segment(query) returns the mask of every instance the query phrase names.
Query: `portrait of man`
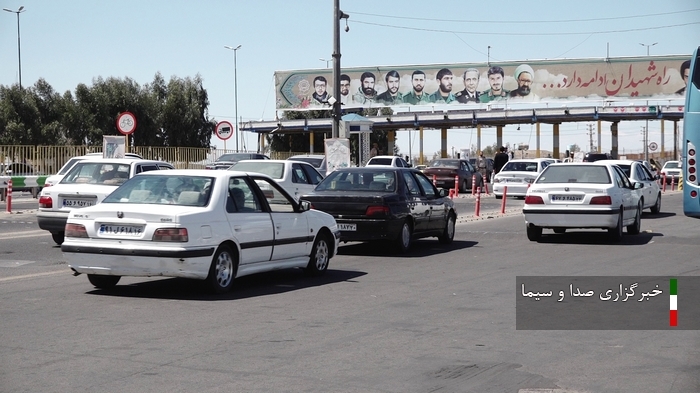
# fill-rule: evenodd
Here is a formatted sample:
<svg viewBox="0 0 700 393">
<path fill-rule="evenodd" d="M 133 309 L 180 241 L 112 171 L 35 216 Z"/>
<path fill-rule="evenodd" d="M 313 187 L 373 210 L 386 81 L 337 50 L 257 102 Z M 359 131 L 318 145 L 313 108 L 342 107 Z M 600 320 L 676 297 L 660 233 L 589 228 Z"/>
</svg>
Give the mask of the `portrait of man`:
<svg viewBox="0 0 700 393">
<path fill-rule="evenodd" d="M 448 104 L 457 101 L 452 91 L 453 79 L 453 73 L 448 69 L 444 68 L 439 70 L 436 76 L 436 79 L 438 83 L 438 89 L 432 94 L 429 97 L 430 102 L 437 103 L 444 103 Z"/>
<path fill-rule="evenodd" d="M 504 70 L 499 66 L 493 66 L 487 71 L 487 75 L 490 87 L 491 88 L 481 93 L 479 98 L 481 103 L 486 103 L 503 99 L 507 97 L 510 91 L 503 89 L 504 77 Z"/>
<path fill-rule="evenodd" d="M 539 98 L 533 93 L 532 94 L 531 88 L 534 78 L 534 70 L 530 66 L 525 64 L 522 64 L 517 67 L 515 71 L 514 76 L 518 85 L 518 88 L 510 92 L 510 97 L 518 97 L 525 98 L 528 100 L 535 100 Z"/>
<path fill-rule="evenodd" d="M 478 86 L 480 76 L 479 71 L 475 68 L 469 68 L 464 72 L 463 76 L 463 80 L 465 89 L 455 94 L 457 101 L 461 103 L 480 103 L 479 99 L 480 93 L 476 90 Z"/>
<path fill-rule="evenodd" d="M 685 91 L 688 83 L 689 77 L 689 70 L 691 61 L 689 60 L 685 60 L 681 65 L 680 69 L 680 73 L 682 78 L 685 83 L 684 87 L 678 90 L 676 93 L 677 94 L 685 95 Z"/>
<path fill-rule="evenodd" d="M 318 76 L 313 79 L 314 90 L 315 90 L 312 96 L 316 104 L 327 104 L 328 97 L 328 93 L 326 89 L 327 85 L 327 80 L 322 76 Z"/>
<path fill-rule="evenodd" d="M 346 74 L 342 74 L 340 77 L 340 99 L 342 105 L 347 105 L 352 104 L 353 99 L 350 93 L 350 88 L 351 78 Z"/>
<path fill-rule="evenodd" d="M 359 92 L 355 94 L 354 98 L 355 102 L 362 104 L 375 102 L 377 98 L 377 93 L 375 89 L 375 84 L 376 78 L 374 74 L 370 72 L 365 72 L 361 74 L 360 80 L 361 84 L 359 88 Z"/>
<path fill-rule="evenodd" d="M 414 105 L 427 104 L 430 102 L 428 96 L 424 91 L 426 76 L 424 72 L 420 70 L 415 70 L 412 74 L 412 90 L 408 93 L 403 96 L 403 102 Z"/>
<path fill-rule="evenodd" d="M 394 105 L 399 104 L 403 102 L 403 95 L 399 91 L 400 80 L 400 76 L 398 72 L 394 70 L 392 70 L 385 75 L 385 79 L 387 90 L 377 96 L 377 101 L 378 101 L 387 105 Z"/>
</svg>

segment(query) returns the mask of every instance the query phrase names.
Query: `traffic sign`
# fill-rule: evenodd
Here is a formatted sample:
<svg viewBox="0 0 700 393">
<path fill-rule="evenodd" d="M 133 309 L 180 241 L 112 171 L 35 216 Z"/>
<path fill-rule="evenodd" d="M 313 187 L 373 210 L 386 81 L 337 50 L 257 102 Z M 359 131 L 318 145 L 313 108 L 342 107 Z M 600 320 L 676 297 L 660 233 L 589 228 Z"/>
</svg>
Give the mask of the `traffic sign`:
<svg viewBox="0 0 700 393">
<path fill-rule="evenodd" d="M 116 122 L 117 128 L 119 132 L 125 135 L 130 135 L 135 131 L 137 124 L 136 117 L 132 113 L 128 112 L 121 112 L 117 118 Z"/>
<path fill-rule="evenodd" d="M 234 132 L 233 127 L 231 123 L 227 121 L 222 121 L 218 123 L 217 123 L 215 132 L 218 138 L 225 141 L 232 137 Z"/>
<path fill-rule="evenodd" d="M 650 149 L 648 150 L 655 151 L 658 147 L 658 146 L 656 142 L 651 142 L 648 147 Z"/>
</svg>

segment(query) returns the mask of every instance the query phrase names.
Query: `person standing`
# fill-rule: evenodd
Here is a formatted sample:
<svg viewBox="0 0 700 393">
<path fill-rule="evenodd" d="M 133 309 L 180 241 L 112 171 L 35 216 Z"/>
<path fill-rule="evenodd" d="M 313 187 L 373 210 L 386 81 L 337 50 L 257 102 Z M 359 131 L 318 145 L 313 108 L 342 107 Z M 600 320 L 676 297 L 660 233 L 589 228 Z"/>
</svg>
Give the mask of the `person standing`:
<svg viewBox="0 0 700 393">
<path fill-rule="evenodd" d="M 503 146 L 501 146 L 498 153 L 494 156 L 494 174 L 498 174 L 501 170 L 503 167 L 509 160 L 508 154 L 506 152 L 506 148 Z"/>
<path fill-rule="evenodd" d="M 483 155 L 483 151 L 479 151 L 479 154 L 476 160 L 477 168 L 477 169 L 483 178 L 487 177 L 486 169 L 487 165 L 486 159 Z"/>
<path fill-rule="evenodd" d="M 378 143 L 374 142 L 373 145 L 372 149 L 370 151 L 370 157 L 374 157 L 378 155 L 379 155 L 379 150 Z"/>
</svg>

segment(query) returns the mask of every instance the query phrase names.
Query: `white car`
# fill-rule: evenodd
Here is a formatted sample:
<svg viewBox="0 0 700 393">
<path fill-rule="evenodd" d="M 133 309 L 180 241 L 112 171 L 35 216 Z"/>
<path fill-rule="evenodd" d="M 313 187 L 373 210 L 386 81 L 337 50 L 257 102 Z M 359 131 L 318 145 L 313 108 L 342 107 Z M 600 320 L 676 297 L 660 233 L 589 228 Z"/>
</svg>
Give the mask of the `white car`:
<svg viewBox="0 0 700 393">
<path fill-rule="evenodd" d="M 643 208 L 644 209 L 650 208 L 651 213 L 656 214 L 660 212 L 661 204 L 661 191 L 653 173 L 645 166 L 644 161 L 632 160 L 607 160 L 605 161 L 619 166 L 625 173 L 631 181 L 642 184 L 644 186 L 639 190 Z"/>
<path fill-rule="evenodd" d="M 507 162 L 503 167 L 499 173 L 494 176 L 493 181 L 493 193 L 497 199 L 502 199 L 505 187 L 507 187 L 506 196 L 524 197 L 529 187 L 543 170 L 549 165 L 553 164 L 553 160 L 546 158 L 535 158 L 531 159 L 514 159 Z"/>
<path fill-rule="evenodd" d="M 231 166 L 229 170 L 244 172 L 252 172 L 261 173 L 269 176 L 284 188 L 291 195 L 298 200 L 301 195 L 311 192 L 324 178 L 311 164 L 304 162 L 288 160 L 242 160 Z"/>
<path fill-rule="evenodd" d="M 81 156 L 77 156 L 70 159 L 62 166 L 56 174 L 49 176 L 45 179 L 45 183 L 43 187 L 49 187 L 54 185 L 58 183 L 73 166 L 79 161 L 87 159 L 95 158 L 99 158 L 103 156 L 103 152 L 99 152 L 95 153 L 89 153 L 85 155 Z M 125 158 L 138 159 L 143 159 L 140 155 L 133 153 L 125 153 Z"/>
<path fill-rule="evenodd" d="M 642 184 L 631 181 L 620 167 L 606 160 L 593 162 L 550 164 L 539 176 L 527 191 L 523 209 L 528 239 L 532 241 L 540 240 L 543 228 L 551 228 L 556 233 L 562 233 L 571 228 L 598 228 L 607 230 L 612 241 L 621 241 L 624 225 L 628 234 L 639 234 L 641 225 L 642 204 L 638 190 L 642 189 Z"/>
<path fill-rule="evenodd" d="M 329 214 L 313 209 L 307 201 L 298 202 L 269 176 L 233 171 L 187 170 L 149 172 L 130 179 L 98 205 L 71 211 L 66 226 L 66 236 L 61 248 L 70 267 L 75 273 L 84 273 L 96 288 L 109 288 L 117 284 L 121 276 L 162 276 L 206 280 L 213 292 L 222 293 L 231 289 L 234 278 L 261 272 L 286 268 L 302 268 L 312 275 L 321 275 L 327 270 L 330 259 L 337 253 L 340 235 L 334 218 Z M 182 185 L 188 185 L 186 190 L 176 190 Z"/>
<path fill-rule="evenodd" d="M 666 161 L 663 166 L 661 170 L 661 176 L 662 182 L 665 178 L 666 184 L 671 184 L 675 178 L 674 184 L 678 184 L 680 178 L 682 173 L 682 169 L 680 161 Z"/>
<path fill-rule="evenodd" d="M 55 242 L 59 245 L 64 241 L 64 229 L 69 212 L 75 209 L 94 205 L 100 202 L 126 180 L 140 173 L 154 170 L 167 169 L 174 169 L 171 164 L 161 161 L 133 159 L 122 159 L 92 158 L 77 161 L 73 166 L 59 182 L 51 187 L 43 188 L 39 197 L 39 209 L 37 213 L 37 222 L 40 229 L 50 231 Z"/>
<path fill-rule="evenodd" d="M 327 173 L 327 167 L 326 158 L 325 154 L 310 154 L 306 155 L 297 155 L 289 157 L 288 160 L 297 161 L 301 161 L 306 162 L 310 164 L 315 168 L 325 177 Z"/>
<path fill-rule="evenodd" d="M 373 157 L 367 162 L 365 166 L 373 166 L 377 165 L 381 166 L 402 167 L 411 167 L 411 165 L 402 158 L 398 156 L 392 156 L 387 155 L 383 156 L 377 156 Z"/>
</svg>

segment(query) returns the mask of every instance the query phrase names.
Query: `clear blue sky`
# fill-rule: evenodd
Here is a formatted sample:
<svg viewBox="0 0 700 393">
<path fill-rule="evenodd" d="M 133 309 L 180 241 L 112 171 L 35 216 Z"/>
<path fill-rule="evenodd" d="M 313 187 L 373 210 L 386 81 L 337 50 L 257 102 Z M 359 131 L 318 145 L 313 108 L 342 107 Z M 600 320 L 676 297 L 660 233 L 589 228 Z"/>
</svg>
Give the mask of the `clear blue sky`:
<svg viewBox="0 0 700 393">
<path fill-rule="evenodd" d="M 233 52 L 223 47 L 242 45 L 237 54 L 238 94 L 238 114 L 245 120 L 273 119 L 275 115 L 273 73 L 278 70 L 292 70 L 327 67 L 320 58 L 331 59 L 333 43 L 333 0 L 272 1 L 212 0 L 199 2 L 178 0 L 118 1 L 70 0 L 0 0 L 1 8 L 17 9 L 23 5 L 26 11 L 20 14 L 22 82 L 25 87 L 44 77 L 59 93 L 74 89 L 80 83 L 90 84 L 95 77 L 129 77 L 142 85 L 151 82 L 158 71 L 166 78 L 202 76 L 210 101 L 209 115 L 216 120 L 234 120 L 234 79 Z M 489 45 L 491 61 L 605 57 L 608 49 L 611 57 L 646 55 L 648 44 L 651 55 L 689 55 L 700 43 L 700 4 L 696 0 L 642 1 L 577 1 L 559 0 L 475 2 L 448 0 L 436 2 L 407 0 L 393 1 L 343 0 L 340 8 L 350 15 L 348 33 L 341 33 L 342 66 L 349 67 L 472 62 L 486 62 Z M 17 22 L 15 13 L 0 12 L 0 85 L 18 83 Z M 641 122 L 620 125 L 620 150 L 642 150 Z M 586 124 L 562 124 L 560 146 L 575 143 L 587 147 Z M 472 130 L 450 130 L 447 147 L 464 148 L 476 143 Z M 504 130 L 504 142 L 536 144 L 527 124 L 519 132 L 509 127 Z M 425 150 L 431 152 L 440 149 L 439 131 L 426 133 Z M 400 133 L 397 142 L 403 153 L 408 153 L 407 133 Z M 551 131 L 543 127 L 542 148 L 551 148 Z M 650 125 L 650 140 L 658 140 L 660 125 L 654 121 Z M 495 132 L 485 131 L 482 144 L 495 143 Z M 254 135 L 247 136 L 247 147 L 255 151 L 257 145 Z M 604 130 L 602 148 L 610 149 L 609 132 Z M 666 146 L 672 146 L 672 134 L 667 131 Z M 213 143 L 224 146 L 216 137 Z"/>
</svg>

